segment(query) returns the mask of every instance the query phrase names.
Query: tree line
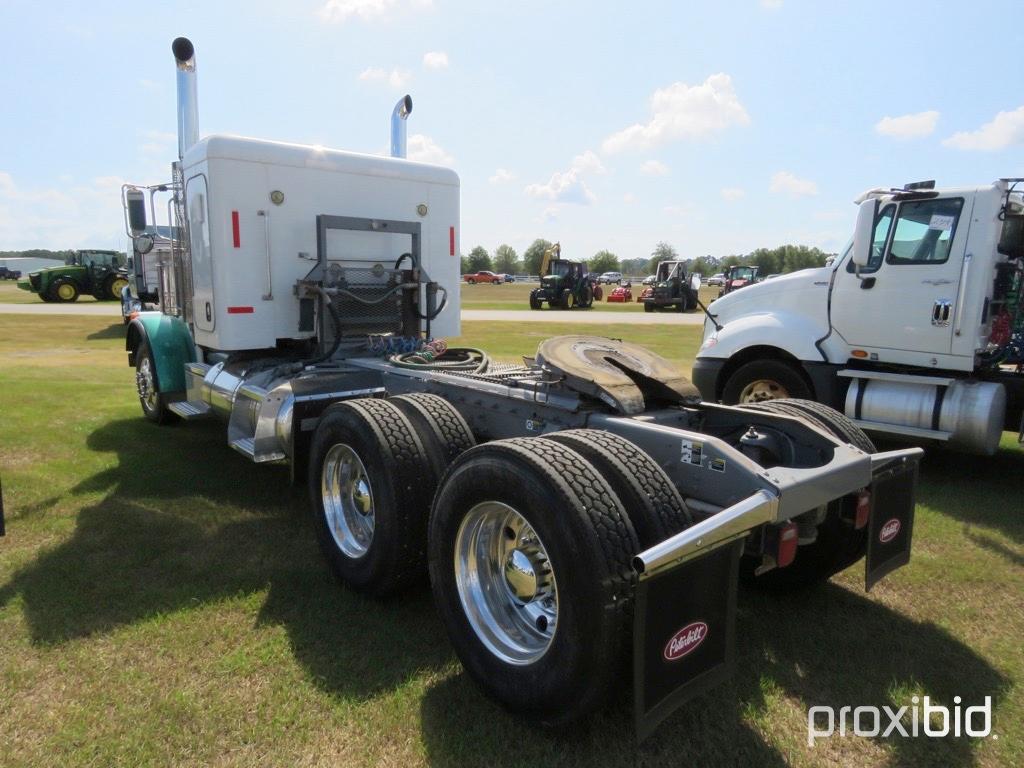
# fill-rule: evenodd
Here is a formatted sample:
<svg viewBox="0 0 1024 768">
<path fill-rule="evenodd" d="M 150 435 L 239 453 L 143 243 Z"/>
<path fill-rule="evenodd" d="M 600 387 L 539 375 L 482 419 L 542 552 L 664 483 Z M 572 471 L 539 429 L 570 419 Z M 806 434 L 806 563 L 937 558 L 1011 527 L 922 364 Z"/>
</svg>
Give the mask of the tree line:
<svg viewBox="0 0 1024 768">
<path fill-rule="evenodd" d="M 806 268 L 823 266 L 827 257 L 834 256 L 817 248 L 803 245 L 784 245 L 774 248 L 759 248 L 747 254 L 719 257 L 708 255 L 683 260 L 687 271 L 709 276 L 735 265 L 758 265 L 761 275 L 791 272 Z M 544 251 L 553 244 L 539 237 L 520 255 L 509 244 L 501 244 L 492 253 L 479 244 L 461 258 L 461 274 L 489 271 L 500 273 L 537 275 L 539 271 Z M 566 258 L 587 263 L 590 273 L 618 271 L 626 275 L 636 276 L 655 273 L 660 262 L 668 260 L 679 260 L 679 254 L 675 247 L 663 240 L 656 244 L 649 257 L 622 259 L 610 251 L 602 249 L 588 259 L 574 259 L 567 253 Z"/>
</svg>

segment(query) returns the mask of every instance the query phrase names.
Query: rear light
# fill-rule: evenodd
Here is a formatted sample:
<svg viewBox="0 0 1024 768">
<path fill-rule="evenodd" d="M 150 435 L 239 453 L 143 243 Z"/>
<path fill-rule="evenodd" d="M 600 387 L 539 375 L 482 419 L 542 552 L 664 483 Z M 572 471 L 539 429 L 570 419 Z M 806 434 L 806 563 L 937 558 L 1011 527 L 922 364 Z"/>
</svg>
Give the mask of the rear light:
<svg viewBox="0 0 1024 768">
<path fill-rule="evenodd" d="M 791 564 L 795 557 L 798 545 L 798 528 L 796 523 L 789 522 L 779 528 L 776 562 L 778 567 L 782 568 Z"/>
<path fill-rule="evenodd" d="M 866 490 L 857 493 L 857 499 L 854 523 L 854 528 L 857 530 L 863 529 L 868 523 L 870 515 L 870 493 Z"/>
</svg>

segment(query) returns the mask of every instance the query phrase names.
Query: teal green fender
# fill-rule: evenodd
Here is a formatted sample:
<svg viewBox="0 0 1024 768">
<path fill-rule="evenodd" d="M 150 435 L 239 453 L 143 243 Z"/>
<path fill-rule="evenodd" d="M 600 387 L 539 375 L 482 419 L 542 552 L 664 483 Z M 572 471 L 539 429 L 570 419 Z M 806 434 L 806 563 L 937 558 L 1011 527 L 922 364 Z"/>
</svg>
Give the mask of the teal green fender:
<svg viewBox="0 0 1024 768">
<path fill-rule="evenodd" d="M 180 318 L 155 312 L 139 312 L 128 326 L 126 340 L 126 349 L 129 353 L 129 365 L 135 366 L 135 356 L 141 342 L 146 341 L 152 353 L 156 369 L 158 391 L 163 392 L 184 392 L 186 388 L 184 365 L 197 360 L 196 349 L 188 327 Z"/>
</svg>

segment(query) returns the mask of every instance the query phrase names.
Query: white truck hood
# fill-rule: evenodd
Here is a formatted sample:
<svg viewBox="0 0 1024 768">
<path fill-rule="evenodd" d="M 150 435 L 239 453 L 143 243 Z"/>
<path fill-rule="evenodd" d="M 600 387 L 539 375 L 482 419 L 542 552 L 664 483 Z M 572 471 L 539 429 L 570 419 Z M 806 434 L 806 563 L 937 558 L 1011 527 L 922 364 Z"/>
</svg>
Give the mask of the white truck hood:
<svg viewBox="0 0 1024 768">
<path fill-rule="evenodd" d="M 711 322 L 705 321 L 703 341 L 697 356 L 711 358 L 728 358 L 744 349 L 754 346 L 770 346 L 784 351 L 799 359 L 820 359 L 821 355 L 813 342 L 828 335 L 828 293 L 834 266 L 802 270 L 737 290 L 713 302 L 708 308 L 720 327 L 718 331 Z"/>
<path fill-rule="evenodd" d="M 828 289 L 834 267 L 822 267 L 802 270 L 739 289 L 713 302 L 709 308 L 712 314 L 717 316 L 718 323 L 723 326 L 731 319 L 752 314 L 773 312 L 782 309 L 804 313 L 815 313 L 818 308 L 825 309 Z"/>
</svg>

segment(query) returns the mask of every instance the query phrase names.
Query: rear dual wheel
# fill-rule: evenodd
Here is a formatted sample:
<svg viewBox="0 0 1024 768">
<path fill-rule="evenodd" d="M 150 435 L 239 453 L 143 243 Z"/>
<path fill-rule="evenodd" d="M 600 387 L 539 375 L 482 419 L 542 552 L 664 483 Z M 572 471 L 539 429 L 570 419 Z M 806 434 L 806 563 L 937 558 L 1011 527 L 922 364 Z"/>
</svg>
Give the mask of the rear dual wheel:
<svg viewBox="0 0 1024 768">
<path fill-rule="evenodd" d="M 362 399 L 338 403 L 325 410 L 312 440 L 309 461 L 309 489 L 318 541 L 335 575 L 353 589 L 379 596 L 394 594 L 425 578 L 426 527 L 431 500 L 449 460 L 473 444 L 473 437 L 461 415 L 442 398 L 417 393 L 388 400 Z"/>
<path fill-rule="evenodd" d="M 608 699 L 627 659 L 634 578 L 630 559 L 648 545 L 689 524 L 689 516 L 676 491 L 651 458 L 627 441 L 597 430 L 574 430 L 543 437 L 500 440 L 474 447 L 454 462 L 434 502 L 429 529 L 429 569 L 437 609 L 464 667 L 477 684 L 511 711 L 549 726 L 576 722 Z M 638 459 L 644 470 L 633 472 L 629 461 Z"/>
</svg>

